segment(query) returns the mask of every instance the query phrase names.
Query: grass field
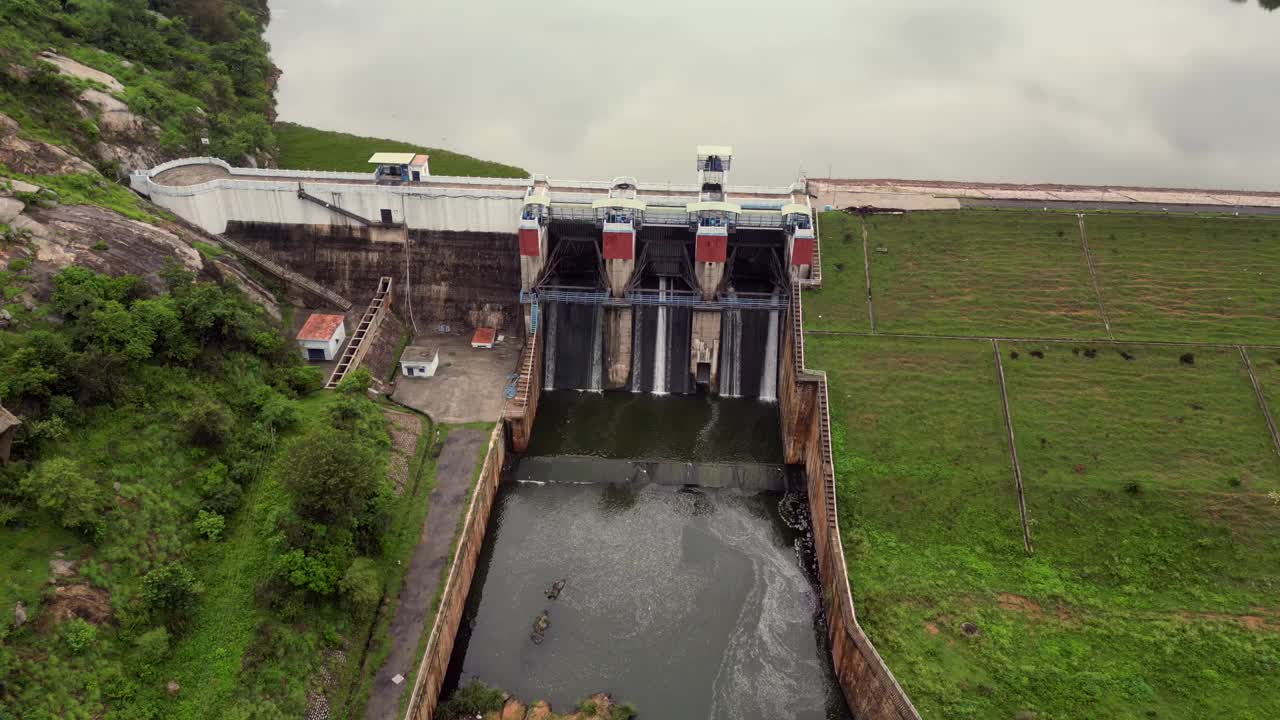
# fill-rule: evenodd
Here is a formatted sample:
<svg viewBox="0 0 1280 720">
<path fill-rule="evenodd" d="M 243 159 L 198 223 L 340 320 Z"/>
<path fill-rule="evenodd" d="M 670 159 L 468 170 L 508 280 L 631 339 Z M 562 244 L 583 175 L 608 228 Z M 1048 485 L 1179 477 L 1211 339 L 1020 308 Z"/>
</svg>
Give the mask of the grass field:
<svg viewBox="0 0 1280 720">
<path fill-rule="evenodd" d="M 1087 214 L 1086 227 L 1099 285 L 1095 291 L 1074 213 L 971 210 L 866 217 L 869 262 L 877 331 L 882 333 L 1073 338 L 1107 338 L 1098 300 L 1106 310 L 1115 339 L 1280 344 L 1280 219 L 1109 214 Z M 859 332 L 871 331 L 866 306 L 861 217 L 827 212 L 821 216 L 823 286 L 806 299 L 806 323 L 810 329 Z"/>
<path fill-rule="evenodd" d="M 809 365 L 828 370 L 844 542 L 860 620 L 925 718 L 1009 718 L 1031 710 L 1040 718 L 1270 718 L 1280 713 L 1280 692 L 1268 679 L 1280 670 L 1280 507 L 1266 495 L 1280 484 L 1280 467 L 1235 351 L 1194 350 L 1194 366 L 1182 363 L 1182 348 L 1124 348 L 1133 361 L 1107 345 L 1092 357 L 1065 344 L 1002 346 L 1036 549 L 1034 558 L 1024 553 L 989 342 L 812 336 L 807 341 Z"/>
<path fill-rule="evenodd" d="M 1010 335 L 1041 337 L 1106 337 L 1081 245 L 1075 216 L 1064 214 L 976 211 L 964 213 L 918 213 L 901 216 L 872 216 L 867 218 L 871 280 L 878 330 L 887 333 Z M 867 330 L 865 306 L 860 297 L 848 296 L 836 286 L 831 293 L 815 297 L 816 304 L 806 304 L 809 326 L 817 329 Z M 830 213 L 823 216 L 822 247 L 824 286 L 828 277 L 856 272 L 862 285 L 862 244 L 828 239 L 828 223 L 837 224 L 843 219 Z M 864 307 L 860 322 L 844 323 L 847 315 L 833 306 Z M 846 264 L 842 274 L 833 269 L 837 263 Z"/>
<path fill-rule="evenodd" d="M 806 292 L 804 303 L 806 325 L 811 328 L 828 330 L 871 331 L 867 305 L 862 233 L 863 223 L 861 219 L 844 213 L 827 213 L 821 216 L 821 257 L 823 265 L 823 286 Z"/>
<path fill-rule="evenodd" d="M 366 160 L 376 152 L 409 152 L 426 153 L 430 155 L 429 167 L 432 175 L 513 178 L 526 178 L 530 174 L 522 169 L 453 152 L 400 141 L 359 136 L 307 127 L 291 123 L 276 123 L 274 130 L 279 149 L 277 163 L 281 168 L 363 172 L 373 170 Z"/>
<path fill-rule="evenodd" d="M 1086 224 L 1104 299 L 1116 338 L 1186 341 L 1280 342 L 1280 225 L 1280 220 L 1261 219 L 1102 215 L 1090 215 Z"/>
</svg>

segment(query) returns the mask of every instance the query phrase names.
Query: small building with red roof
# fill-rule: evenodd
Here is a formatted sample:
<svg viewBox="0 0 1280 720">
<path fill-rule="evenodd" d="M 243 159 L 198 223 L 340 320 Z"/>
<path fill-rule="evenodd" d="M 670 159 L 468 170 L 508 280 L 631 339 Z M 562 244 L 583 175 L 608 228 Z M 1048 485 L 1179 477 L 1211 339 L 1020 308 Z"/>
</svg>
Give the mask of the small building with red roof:
<svg viewBox="0 0 1280 720">
<path fill-rule="evenodd" d="M 309 361 L 330 361 L 334 359 L 346 338 L 344 316 L 339 314 L 329 314 L 313 313 L 307 320 L 296 336 L 303 358 Z"/>
</svg>

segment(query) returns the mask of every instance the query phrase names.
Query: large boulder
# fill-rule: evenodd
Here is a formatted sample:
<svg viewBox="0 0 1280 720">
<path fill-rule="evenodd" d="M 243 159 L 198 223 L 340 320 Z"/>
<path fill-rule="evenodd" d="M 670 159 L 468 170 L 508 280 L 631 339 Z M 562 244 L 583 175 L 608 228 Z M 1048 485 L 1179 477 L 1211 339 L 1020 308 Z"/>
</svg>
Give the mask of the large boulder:
<svg viewBox="0 0 1280 720">
<path fill-rule="evenodd" d="M 95 168 L 87 162 L 56 146 L 43 142 L 25 139 L 19 136 L 20 125 L 7 115 L 0 113 L 0 163 L 19 173 L 29 175 L 51 175 L 95 172 Z"/>
<path fill-rule="evenodd" d="M 22 201 L 11 197 L 0 197 L 0 225 L 7 225 L 14 221 L 22 212 L 25 206 Z"/>
<path fill-rule="evenodd" d="M 38 55 L 41 60 L 55 66 L 61 74 L 81 79 L 90 80 L 101 84 L 114 92 L 121 92 L 125 89 L 123 84 L 113 76 L 105 72 L 90 67 L 72 59 L 58 54 L 50 50 L 45 50 Z"/>
</svg>

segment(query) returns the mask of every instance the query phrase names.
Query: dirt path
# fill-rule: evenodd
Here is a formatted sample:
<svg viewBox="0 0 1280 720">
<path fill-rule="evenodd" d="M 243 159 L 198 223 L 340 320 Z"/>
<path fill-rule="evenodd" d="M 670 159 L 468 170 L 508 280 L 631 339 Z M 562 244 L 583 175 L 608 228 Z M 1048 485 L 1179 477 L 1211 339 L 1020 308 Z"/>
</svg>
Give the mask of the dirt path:
<svg viewBox="0 0 1280 720">
<path fill-rule="evenodd" d="M 445 565 L 481 450 L 490 434 L 483 430 L 459 428 L 451 431 L 437 462 L 435 487 L 428 498 L 429 509 L 419 542 L 414 551 L 390 628 L 392 646 L 386 662 L 377 672 L 365 714 L 366 720 L 394 720 L 399 717 L 399 705 L 402 695 L 413 685 L 408 680 L 416 660 L 416 655 Z M 396 674 L 405 675 L 406 681 L 398 685 L 391 681 Z"/>
</svg>

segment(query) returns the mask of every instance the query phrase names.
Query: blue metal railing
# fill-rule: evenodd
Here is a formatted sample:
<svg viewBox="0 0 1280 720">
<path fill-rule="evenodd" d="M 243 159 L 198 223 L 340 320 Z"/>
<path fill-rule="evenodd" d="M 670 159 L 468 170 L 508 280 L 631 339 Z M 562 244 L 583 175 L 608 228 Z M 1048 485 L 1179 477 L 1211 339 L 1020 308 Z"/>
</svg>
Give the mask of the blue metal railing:
<svg viewBox="0 0 1280 720">
<path fill-rule="evenodd" d="M 636 289 L 627 292 L 624 298 L 613 298 L 606 291 L 572 290 L 548 288 L 534 291 L 520 291 L 521 304 L 535 304 L 546 302 L 624 306 L 650 306 L 683 307 L 707 310 L 730 309 L 783 310 L 787 308 L 787 300 L 784 296 L 759 293 L 721 295 L 711 300 L 705 300 L 697 292 L 668 290 Z"/>
</svg>

